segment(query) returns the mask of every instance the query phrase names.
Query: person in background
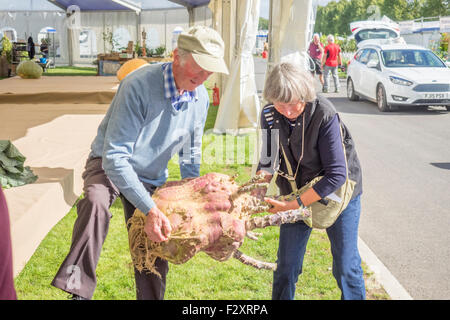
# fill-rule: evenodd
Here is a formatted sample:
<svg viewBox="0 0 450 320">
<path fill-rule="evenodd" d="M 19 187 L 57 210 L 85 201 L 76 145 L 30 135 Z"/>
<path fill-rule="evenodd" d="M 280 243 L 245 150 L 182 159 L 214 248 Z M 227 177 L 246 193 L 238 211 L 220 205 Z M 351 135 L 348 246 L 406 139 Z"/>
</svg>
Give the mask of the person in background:
<svg viewBox="0 0 450 320">
<path fill-rule="evenodd" d="M 328 45 L 325 47 L 324 54 L 322 58 L 322 62 L 324 73 L 324 84 L 322 92 L 327 93 L 329 86 L 329 75 L 331 71 L 335 87 L 335 93 L 339 92 L 340 84 L 339 86 L 338 68 L 342 63 L 342 59 L 340 46 L 334 43 L 335 40 L 333 35 L 328 35 L 327 39 Z"/>
<path fill-rule="evenodd" d="M 17 298 L 16 292 L 14 287 L 13 274 L 13 269 L 12 252 L 10 232 L 10 222 L 8 209 L 5 197 L 2 189 L 0 186 L 0 300 L 16 300 Z"/>
<path fill-rule="evenodd" d="M 309 47 L 308 52 L 313 62 L 313 67 L 315 68 L 311 70 L 313 77 L 315 74 L 319 75 L 319 79 L 322 86 L 324 85 L 324 81 L 322 67 L 322 58 L 324 53 L 324 49 L 323 45 L 320 41 L 320 37 L 317 33 L 313 35 L 313 40 L 310 44 Z"/>
<path fill-rule="evenodd" d="M 48 46 L 47 42 L 45 38 L 42 38 L 41 41 L 40 49 L 40 53 L 44 55 L 43 56 L 44 58 L 48 58 Z"/>
<path fill-rule="evenodd" d="M 35 45 L 32 37 L 30 36 L 27 41 L 27 47 L 28 55 L 30 60 L 33 60 L 35 55 Z"/>
<path fill-rule="evenodd" d="M 171 233 L 170 221 L 157 207 L 151 196 L 157 188 L 165 183 L 168 177 L 168 163 L 178 152 L 181 178 L 199 177 L 202 152 L 202 136 L 209 106 L 209 95 L 203 84 L 213 72 L 229 73 L 224 60 L 224 42 L 215 30 L 201 26 L 194 26 L 179 35 L 173 61 L 169 63 L 148 65 L 133 72 L 123 79 L 93 142 L 83 175 L 85 197 L 77 203 L 78 216 L 74 225 L 71 249 L 51 284 L 71 294 L 74 300 L 90 300 L 96 287 L 96 268 L 102 247 L 108 231 L 111 214 L 109 209 L 117 197 L 121 196 L 126 222 L 132 216 L 136 208 L 147 215 L 144 230 L 151 241 L 158 242 L 167 241 Z M 157 258 L 155 266 L 160 276 L 135 269 L 136 297 L 140 300 L 159 300 L 164 298 L 168 261 Z"/>
<path fill-rule="evenodd" d="M 268 58 L 268 54 L 269 48 L 268 43 L 269 42 L 265 41 L 263 47 L 262 58 L 266 59 Z"/>
</svg>

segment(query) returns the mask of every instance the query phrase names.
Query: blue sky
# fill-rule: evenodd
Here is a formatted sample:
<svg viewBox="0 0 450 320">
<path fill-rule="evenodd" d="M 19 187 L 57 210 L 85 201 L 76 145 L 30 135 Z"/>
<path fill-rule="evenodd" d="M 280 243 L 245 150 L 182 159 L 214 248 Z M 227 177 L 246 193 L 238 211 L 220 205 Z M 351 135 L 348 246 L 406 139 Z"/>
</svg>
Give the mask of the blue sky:
<svg viewBox="0 0 450 320">
<path fill-rule="evenodd" d="M 269 13 L 269 5 L 270 1 L 268 0 L 261 0 L 260 5 L 260 16 L 264 18 L 268 19 Z M 332 0 L 313 0 L 313 3 L 316 3 L 323 6 Z M 278 1 L 280 0 L 276 0 L 274 1 Z"/>
</svg>

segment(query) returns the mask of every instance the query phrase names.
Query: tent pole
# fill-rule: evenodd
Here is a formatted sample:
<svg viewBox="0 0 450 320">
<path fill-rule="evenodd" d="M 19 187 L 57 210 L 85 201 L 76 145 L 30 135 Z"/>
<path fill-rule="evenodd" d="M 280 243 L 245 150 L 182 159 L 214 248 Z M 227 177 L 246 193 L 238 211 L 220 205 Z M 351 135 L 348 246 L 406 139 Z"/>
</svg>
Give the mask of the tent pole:
<svg viewBox="0 0 450 320">
<path fill-rule="evenodd" d="M 272 14 L 273 16 L 273 0 L 268 0 L 270 1 L 269 6 L 269 18 L 268 31 L 269 29 L 268 36 L 268 44 L 269 48 L 268 57 L 268 61 L 266 75 L 270 73 L 271 67 L 271 63 L 273 60 L 273 34 L 272 29 L 273 19 Z"/>
<path fill-rule="evenodd" d="M 137 16 L 136 31 L 136 43 L 134 44 L 140 44 L 141 42 L 140 34 L 141 26 L 141 12 L 142 12 L 141 10 Z M 145 42 L 143 45 L 145 46 Z M 133 49 L 134 51 L 134 48 Z"/>
<path fill-rule="evenodd" d="M 167 11 L 164 11 L 164 27 L 165 25 L 164 32 L 164 40 L 165 38 L 164 45 L 166 49 L 167 47 Z"/>
</svg>

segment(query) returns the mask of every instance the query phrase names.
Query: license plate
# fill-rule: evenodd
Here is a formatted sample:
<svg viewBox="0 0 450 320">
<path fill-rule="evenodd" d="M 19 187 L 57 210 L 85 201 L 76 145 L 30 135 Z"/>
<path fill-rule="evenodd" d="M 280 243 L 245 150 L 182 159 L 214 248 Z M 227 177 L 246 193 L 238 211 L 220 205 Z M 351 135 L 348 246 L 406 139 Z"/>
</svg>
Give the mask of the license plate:
<svg viewBox="0 0 450 320">
<path fill-rule="evenodd" d="M 427 99 L 447 99 L 449 95 L 447 94 L 449 93 L 426 93 L 425 95 L 424 93 L 424 98 Z"/>
</svg>

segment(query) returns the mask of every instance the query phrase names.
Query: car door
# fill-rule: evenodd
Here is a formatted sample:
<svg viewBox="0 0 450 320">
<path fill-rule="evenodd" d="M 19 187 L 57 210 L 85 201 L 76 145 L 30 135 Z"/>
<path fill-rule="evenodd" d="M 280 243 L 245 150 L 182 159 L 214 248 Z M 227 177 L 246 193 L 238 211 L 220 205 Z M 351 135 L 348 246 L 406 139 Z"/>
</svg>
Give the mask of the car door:
<svg viewBox="0 0 450 320">
<path fill-rule="evenodd" d="M 363 93 L 363 89 L 364 81 L 363 82 L 364 76 L 364 72 L 366 68 L 365 64 L 367 63 L 369 54 L 370 53 L 370 49 L 362 49 L 361 53 L 355 58 L 354 65 L 354 70 L 351 75 L 353 82 L 354 86 L 354 90 L 358 93 Z"/>
<path fill-rule="evenodd" d="M 376 87 L 379 80 L 381 70 L 380 65 L 380 61 L 378 53 L 375 49 L 369 49 L 368 57 L 367 62 L 364 67 L 364 76 L 362 79 L 362 93 L 369 98 L 375 100 L 376 98 Z"/>
</svg>

